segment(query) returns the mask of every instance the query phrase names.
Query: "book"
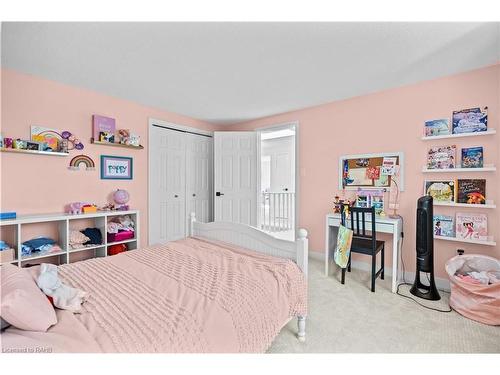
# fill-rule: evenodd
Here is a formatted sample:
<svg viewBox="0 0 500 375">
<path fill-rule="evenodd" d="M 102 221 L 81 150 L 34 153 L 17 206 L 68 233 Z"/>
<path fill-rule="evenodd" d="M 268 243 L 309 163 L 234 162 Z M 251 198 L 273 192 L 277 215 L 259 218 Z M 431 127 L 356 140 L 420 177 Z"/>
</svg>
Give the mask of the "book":
<svg viewBox="0 0 500 375">
<path fill-rule="evenodd" d="M 428 150 L 427 163 L 427 169 L 446 169 L 455 168 L 456 152 L 456 145 L 451 145 L 449 146 L 440 146 L 432 147 Z"/>
<path fill-rule="evenodd" d="M 356 207 L 360 207 L 365 208 L 375 207 L 375 214 L 380 215 L 384 210 L 384 189 L 359 189 L 356 193 Z"/>
<path fill-rule="evenodd" d="M 115 119 L 103 116 L 97 115 L 93 115 L 93 139 L 101 142 L 105 142 L 114 143 L 114 137 L 116 126 Z"/>
<path fill-rule="evenodd" d="M 455 194 L 455 180 L 441 180 L 439 181 L 425 181 L 424 186 L 424 194 L 432 196 L 435 201 L 440 202 L 450 202 L 448 203 L 454 202 Z"/>
<path fill-rule="evenodd" d="M 476 204 L 486 204 L 486 179 L 458 179 L 456 186 L 456 199 L 457 203 Z"/>
<path fill-rule="evenodd" d="M 461 153 L 461 164 L 462 168 L 483 168 L 483 147 L 472 147 L 470 148 L 462 148 Z"/>
<path fill-rule="evenodd" d="M 453 216 L 443 215 L 433 215 L 434 231 L 434 235 L 436 236 L 451 237 L 455 237 L 455 225 Z"/>
<path fill-rule="evenodd" d="M 485 131 L 487 130 L 487 122 L 488 118 L 487 113 L 488 106 L 483 108 L 471 108 L 458 111 L 454 111 L 452 115 L 452 133 L 455 134 L 467 133 Z"/>
<path fill-rule="evenodd" d="M 485 241 L 488 239 L 487 230 L 487 216 L 484 214 L 471 213 L 473 214 L 465 213 L 456 213 L 456 238 L 463 239 L 481 240 Z"/>
<path fill-rule="evenodd" d="M 450 134 L 449 121 L 448 119 L 435 119 L 437 120 L 433 120 L 425 121 L 424 132 L 425 130 L 425 136 L 431 136 L 446 135 Z"/>
</svg>

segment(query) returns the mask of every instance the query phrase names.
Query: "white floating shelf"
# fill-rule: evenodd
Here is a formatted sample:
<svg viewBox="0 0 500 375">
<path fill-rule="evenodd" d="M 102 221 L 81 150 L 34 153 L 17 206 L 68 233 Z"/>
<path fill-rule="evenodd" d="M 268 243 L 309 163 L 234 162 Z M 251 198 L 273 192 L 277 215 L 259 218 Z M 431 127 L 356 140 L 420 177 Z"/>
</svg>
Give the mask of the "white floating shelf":
<svg viewBox="0 0 500 375">
<path fill-rule="evenodd" d="M 67 156 L 70 154 L 68 153 L 51 151 L 47 151 L 31 150 L 24 149 L 4 148 L 0 148 L 0 152 L 16 153 L 33 154 L 41 155 L 60 156 Z"/>
<path fill-rule="evenodd" d="M 427 173 L 458 173 L 479 172 L 489 172 L 496 171 L 496 167 L 492 165 L 487 165 L 481 168 L 458 168 L 436 169 L 429 169 L 425 167 L 422 170 L 422 172 Z"/>
<path fill-rule="evenodd" d="M 481 245 L 492 246 L 496 246 L 496 242 L 494 241 L 475 240 L 465 239 L 460 239 L 455 237 L 435 236 L 434 235 L 434 239 L 441 240 L 457 242 L 468 243 Z"/>
<path fill-rule="evenodd" d="M 482 209 L 486 208 L 491 209 L 496 208 L 496 205 L 491 201 L 486 201 L 486 204 L 470 204 L 464 203 L 444 202 L 438 202 L 434 201 L 433 204 L 435 206 L 441 206 L 458 207 L 469 208 Z"/>
<path fill-rule="evenodd" d="M 450 134 L 448 135 L 428 136 L 424 136 L 420 138 L 423 140 L 436 140 L 440 139 L 457 138 L 466 137 L 481 136 L 497 134 L 495 129 L 488 129 L 490 130 L 471 133 Z"/>
</svg>

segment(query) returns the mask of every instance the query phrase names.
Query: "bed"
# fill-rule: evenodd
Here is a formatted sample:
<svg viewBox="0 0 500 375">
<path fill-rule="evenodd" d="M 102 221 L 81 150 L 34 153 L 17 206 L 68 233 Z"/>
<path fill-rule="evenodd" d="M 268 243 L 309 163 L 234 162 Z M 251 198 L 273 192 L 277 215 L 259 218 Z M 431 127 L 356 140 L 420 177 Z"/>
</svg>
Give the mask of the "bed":
<svg viewBox="0 0 500 375">
<path fill-rule="evenodd" d="M 305 341 L 305 320 L 307 312 L 307 271 L 308 247 L 307 232 L 301 229 L 295 242 L 277 239 L 257 229 L 245 225 L 225 222 L 201 223 L 191 214 L 190 237 L 181 240 L 127 252 L 118 255 L 62 265 L 58 269 L 61 279 L 69 285 L 86 291 L 90 294 L 79 315 L 56 309 L 58 322 L 46 332 L 24 331 L 11 327 L 2 332 L 2 350 L 6 352 L 23 348 L 34 348 L 54 352 L 244 352 L 265 352 L 279 332 L 291 319 L 298 318 L 298 340 Z"/>
</svg>

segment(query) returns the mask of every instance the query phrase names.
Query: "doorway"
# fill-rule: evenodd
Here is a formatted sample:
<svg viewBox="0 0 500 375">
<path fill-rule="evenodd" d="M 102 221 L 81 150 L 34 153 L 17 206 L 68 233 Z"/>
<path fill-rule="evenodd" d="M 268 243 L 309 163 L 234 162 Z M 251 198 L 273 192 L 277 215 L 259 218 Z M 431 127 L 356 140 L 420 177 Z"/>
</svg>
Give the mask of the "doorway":
<svg viewBox="0 0 500 375">
<path fill-rule="evenodd" d="M 293 241 L 295 238 L 297 206 L 296 199 L 297 183 L 296 166 L 297 154 L 296 150 L 297 140 L 297 124 L 290 123 L 259 130 L 260 154 L 260 202 L 259 213 L 261 229 L 279 238 Z"/>
</svg>

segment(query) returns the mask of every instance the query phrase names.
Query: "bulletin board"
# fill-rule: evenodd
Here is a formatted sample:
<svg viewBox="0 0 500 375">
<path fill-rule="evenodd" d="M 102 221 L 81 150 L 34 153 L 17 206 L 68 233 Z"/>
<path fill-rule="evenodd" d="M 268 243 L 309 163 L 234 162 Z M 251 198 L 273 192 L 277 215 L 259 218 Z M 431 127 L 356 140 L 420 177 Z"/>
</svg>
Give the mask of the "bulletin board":
<svg viewBox="0 0 500 375">
<path fill-rule="evenodd" d="M 339 189 L 356 190 L 360 188 L 365 189 L 389 189 L 392 179 L 396 177 L 400 191 L 404 191 L 404 154 L 401 152 L 395 152 L 391 153 L 378 153 L 350 155 L 344 155 L 339 158 Z M 385 158 L 386 161 L 395 161 L 395 165 L 397 166 L 395 175 L 388 175 L 384 173 L 383 163 Z"/>
</svg>

